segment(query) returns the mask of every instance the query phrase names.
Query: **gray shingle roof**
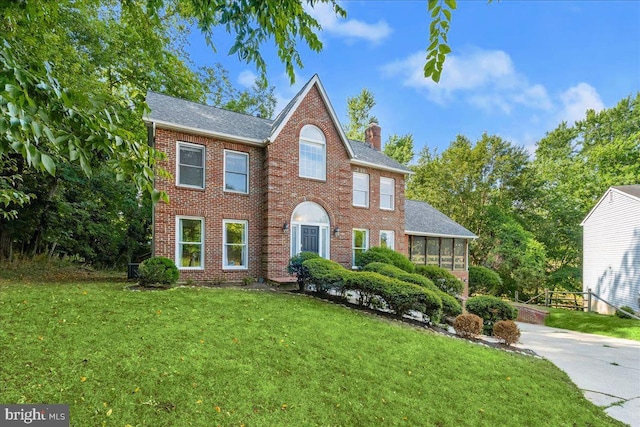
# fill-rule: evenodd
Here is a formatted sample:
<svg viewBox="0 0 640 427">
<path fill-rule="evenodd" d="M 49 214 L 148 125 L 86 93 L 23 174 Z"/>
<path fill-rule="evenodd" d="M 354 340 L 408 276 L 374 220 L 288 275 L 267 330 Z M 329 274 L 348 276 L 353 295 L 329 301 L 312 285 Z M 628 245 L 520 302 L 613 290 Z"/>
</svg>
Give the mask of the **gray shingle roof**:
<svg viewBox="0 0 640 427">
<path fill-rule="evenodd" d="M 355 158 L 366 162 L 378 165 L 401 170 L 408 172 L 412 171 L 402 164 L 371 147 L 365 143 L 353 140 L 349 140 L 349 142 L 355 155 Z"/>
<path fill-rule="evenodd" d="M 426 202 L 411 200 L 406 199 L 405 202 L 405 230 L 407 234 L 418 234 L 453 237 L 468 238 L 475 238 L 479 237 L 444 214 Z"/>
<path fill-rule="evenodd" d="M 620 191 L 640 199 L 640 184 L 636 184 L 634 185 L 630 185 L 614 186 L 613 188 Z"/>
<path fill-rule="evenodd" d="M 153 92 L 147 92 L 147 102 L 151 110 L 146 119 L 150 121 L 158 121 L 218 134 L 223 134 L 243 138 L 262 141 L 269 137 L 273 121 L 197 103 Z"/>
</svg>

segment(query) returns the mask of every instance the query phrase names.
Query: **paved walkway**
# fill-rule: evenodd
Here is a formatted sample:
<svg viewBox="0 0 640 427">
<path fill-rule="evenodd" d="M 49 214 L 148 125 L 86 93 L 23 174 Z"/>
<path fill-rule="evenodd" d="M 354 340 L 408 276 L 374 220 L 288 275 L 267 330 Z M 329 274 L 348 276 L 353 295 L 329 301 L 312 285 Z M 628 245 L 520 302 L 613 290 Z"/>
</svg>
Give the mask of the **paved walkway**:
<svg viewBox="0 0 640 427">
<path fill-rule="evenodd" d="M 526 323 L 518 323 L 521 333 L 520 343 L 516 346 L 530 349 L 547 359 L 564 371 L 583 392 L 586 398 L 598 406 L 603 407 L 610 416 L 634 427 L 640 427 L 640 342 L 635 341 L 582 333 Z"/>
</svg>

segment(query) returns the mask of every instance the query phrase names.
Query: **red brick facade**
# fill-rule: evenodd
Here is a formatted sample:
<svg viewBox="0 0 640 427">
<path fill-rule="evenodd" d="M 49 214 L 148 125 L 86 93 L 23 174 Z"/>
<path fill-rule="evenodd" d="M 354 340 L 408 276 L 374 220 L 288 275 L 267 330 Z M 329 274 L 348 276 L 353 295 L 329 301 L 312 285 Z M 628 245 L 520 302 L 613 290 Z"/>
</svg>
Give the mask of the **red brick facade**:
<svg viewBox="0 0 640 427">
<path fill-rule="evenodd" d="M 291 253 L 291 232 L 282 226 L 291 224 L 293 210 L 302 202 L 315 202 L 325 210 L 329 217 L 329 246 L 330 258 L 347 267 L 352 267 L 352 230 L 356 228 L 369 230 L 369 247 L 380 245 L 380 230 L 390 230 L 395 232 L 395 250 L 407 254 L 404 232 L 404 173 L 353 165 L 348 150 L 317 86 L 312 86 L 295 110 L 290 114 L 276 138 L 265 146 L 238 143 L 164 129 L 159 124 L 155 130 L 155 147 L 167 154 L 167 159 L 159 165 L 172 174 L 172 179 L 158 178 L 156 188 L 169 194 L 170 203 L 159 202 L 154 211 L 154 255 L 176 259 L 177 216 L 204 218 L 204 232 L 203 269 L 181 270 L 181 280 L 210 281 L 214 280 L 239 281 L 248 276 L 264 279 L 287 276 L 286 269 Z M 306 125 L 313 125 L 320 129 L 326 138 L 326 181 L 299 177 L 299 140 L 301 128 Z M 176 185 L 176 142 L 185 142 L 205 146 L 205 188 L 199 190 Z M 248 264 L 246 269 L 234 270 L 223 268 L 223 220 L 246 220 L 248 224 Z M 249 195 L 223 191 L 224 173 L 224 150 L 243 152 L 249 154 Z M 369 174 L 369 208 L 353 207 L 353 172 Z M 380 210 L 380 176 L 395 179 L 395 210 Z"/>
</svg>

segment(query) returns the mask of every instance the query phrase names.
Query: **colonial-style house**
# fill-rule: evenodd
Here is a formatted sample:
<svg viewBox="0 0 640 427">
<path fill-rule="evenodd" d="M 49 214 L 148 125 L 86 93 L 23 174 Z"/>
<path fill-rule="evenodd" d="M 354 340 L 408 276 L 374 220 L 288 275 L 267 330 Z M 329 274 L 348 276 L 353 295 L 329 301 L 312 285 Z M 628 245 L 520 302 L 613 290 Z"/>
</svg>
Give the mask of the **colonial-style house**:
<svg viewBox="0 0 640 427">
<path fill-rule="evenodd" d="M 604 314 L 611 314 L 615 311 L 614 307 L 629 306 L 636 312 L 640 312 L 640 184 L 610 187 L 607 191 L 585 218 L 581 224 L 583 228 L 583 292 L 590 290 L 600 298 L 591 298 L 591 310 Z"/>
<path fill-rule="evenodd" d="M 312 77 L 274 120 L 237 113 L 150 92 L 146 99 L 151 111 L 145 119 L 155 148 L 167 154 L 159 166 L 172 173 L 171 179 L 157 178 L 156 189 L 167 192 L 170 203 L 159 202 L 154 209 L 153 255 L 173 258 L 181 272 L 181 279 L 239 281 L 248 276 L 268 280 L 280 280 L 286 276 L 289 257 L 302 251 L 312 251 L 348 267 L 353 266 L 356 254 L 373 246 L 385 246 L 410 256 L 417 263 L 437 264 L 452 270 L 466 282 L 468 241 L 476 236 L 425 203 L 405 200 L 405 179 L 411 170 L 381 153 L 381 129 L 376 123 L 367 128 L 365 142 L 352 141 L 346 137 L 318 75 Z"/>
</svg>

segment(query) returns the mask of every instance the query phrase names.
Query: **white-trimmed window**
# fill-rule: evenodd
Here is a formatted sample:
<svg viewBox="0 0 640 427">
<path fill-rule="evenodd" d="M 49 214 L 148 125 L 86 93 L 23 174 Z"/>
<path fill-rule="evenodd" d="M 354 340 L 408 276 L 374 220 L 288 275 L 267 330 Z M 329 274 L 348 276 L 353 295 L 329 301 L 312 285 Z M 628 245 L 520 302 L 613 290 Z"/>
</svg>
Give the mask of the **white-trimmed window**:
<svg viewBox="0 0 640 427">
<path fill-rule="evenodd" d="M 195 188 L 204 188 L 205 178 L 204 168 L 205 160 L 205 146 L 181 142 L 177 142 L 177 171 L 176 173 L 177 185 Z"/>
<path fill-rule="evenodd" d="M 326 180 L 326 140 L 324 135 L 320 129 L 312 125 L 306 125 L 300 130 L 299 151 L 299 176 L 302 177 L 322 180 Z"/>
<path fill-rule="evenodd" d="M 246 153 L 227 150 L 224 150 L 224 190 L 229 192 L 248 193 L 249 183 L 249 155 Z"/>
<path fill-rule="evenodd" d="M 380 233 L 380 247 L 386 248 L 390 249 L 395 250 L 394 243 L 395 245 L 394 239 L 395 235 L 394 231 L 388 230 L 381 230 Z"/>
<path fill-rule="evenodd" d="M 204 269 L 204 219 L 197 217 L 176 217 L 176 264 L 179 269 Z"/>
<path fill-rule="evenodd" d="M 248 222 L 243 220 L 223 220 L 223 268 L 228 269 L 247 269 L 248 265 L 247 261 L 248 257 Z"/>
<path fill-rule="evenodd" d="M 380 179 L 380 208 L 387 210 L 394 210 L 395 179 L 382 177 Z"/>
<path fill-rule="evenodd" d="M 357 255 L 367 250 L 369 245 L 369 240 L 368 236 L 369 232 L 367 229 L 353 229 L 352 248 L 352 265 L 356 267 L 356 259 Z"/>
<path fill-rule="evenodd" d="M 365 207 L 369 207 L 369 176 L 370 175 L 356 172 L 353 172 L 353 206 Z"/>
</svg>

